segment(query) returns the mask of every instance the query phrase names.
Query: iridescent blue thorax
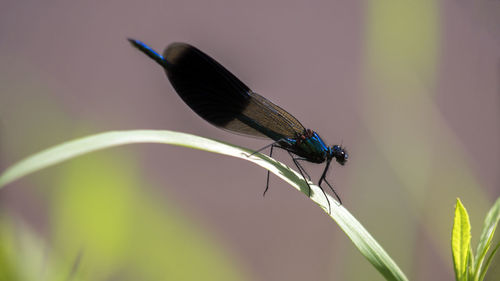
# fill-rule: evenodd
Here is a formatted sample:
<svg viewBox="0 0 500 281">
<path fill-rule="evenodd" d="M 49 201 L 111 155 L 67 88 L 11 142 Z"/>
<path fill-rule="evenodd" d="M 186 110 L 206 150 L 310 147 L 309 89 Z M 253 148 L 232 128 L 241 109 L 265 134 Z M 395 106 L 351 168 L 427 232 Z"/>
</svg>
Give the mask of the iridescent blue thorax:
<svg viewBox="0 0 500 281">
<path fill-rule="evenodd" d="M 330 162 L 331 159 L 335 158 L 339 164 L 344 165 L 348 157 L 347 153 L 341 146 L 335 145 L 329 148 L 317 133 L 307 128 L 304 133 L 294 138 L 289 138 L 279 143 L 281 147 L 289 151 L 314 163 L 322 163 L 326 161 Z"/>
<path fill-rule="evenodd" d="M 293 152 L 299 156 L 303 157 L 312 162 L 316 163 L 320 163 L 324 162 L 327 158 L 329 153 L 329 148 L 317 133 L 311 130 L 306 130 L 303 134 L 292 140 L 291 140 Z"/>
</svg>

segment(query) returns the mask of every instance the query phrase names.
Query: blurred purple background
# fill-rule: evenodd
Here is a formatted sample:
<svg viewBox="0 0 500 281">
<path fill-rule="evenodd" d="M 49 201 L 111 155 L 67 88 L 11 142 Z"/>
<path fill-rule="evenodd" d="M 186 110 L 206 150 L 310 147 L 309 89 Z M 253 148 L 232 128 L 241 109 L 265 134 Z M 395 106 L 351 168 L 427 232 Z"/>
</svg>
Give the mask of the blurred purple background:
<svg viewBox="0 0 500 281">
<path fill-rule="evenodd" d="M 500 193 L 500 1 L 430 1 L 395 3 L 387 1 L 3 1 L 0 6 L 0 168 L 4 169 L 27 155 L 70 139 L 108 130 L 151 129 L 181 131 L 257 149 L 270 142 L 233 135 L 213 127 L 193 113 L 176 94 L 158 65 L 130 46 L 126 37 L 142 40 L 160 52 L 169 43 L 179 41 L 191 43 L 216 59 L 254 90 L 287 110 L 331 144 L 344 144 L 349 150 L 351 158 L 345 167 L 334 166 L 329 175 L 346 207 L 358 218 L 394 259 L 411 280 L 453 280 L 449 241 L 455 197 L 460 197 L 471 214 L 473 238 L 477 238 L 485 213 Z M 134 145 L 114 150 L 118 153 L 130 153 L 137 162 L 135 173 L 153 184 L 140 190 L 175 203 L 179 212 L 208 234 L 247 280 L 383 280 L 335 224 L 316 205 L 275 177 L 271 177 L 270 190 L 264 198 L 265 171 L 244 161 L 190 149 L 161 145 Z M 43 237 L 48 235 L 50 215 L 42 188 L 36 189 L 37 181 L 21 180 L 0 191 L 0 201 L 4 211 L 28 222 Z M 305 167 L 317 178 L 323 166 L 310 164 Z M 56 168 L 39 175 L 49 180 L 58 173 Z M 290 164 L 287 153 L 277 152 L 275 158 Z"/>
</svg>

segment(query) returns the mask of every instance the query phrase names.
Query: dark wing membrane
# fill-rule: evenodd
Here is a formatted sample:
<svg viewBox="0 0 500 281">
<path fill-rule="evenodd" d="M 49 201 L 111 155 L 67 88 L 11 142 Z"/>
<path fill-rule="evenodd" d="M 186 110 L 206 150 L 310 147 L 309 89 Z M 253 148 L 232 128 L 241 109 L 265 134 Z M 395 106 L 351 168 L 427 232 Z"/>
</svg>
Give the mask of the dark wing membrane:
<svg viewBox="0 0 500 281">
<path fill-rule="evenodd" d="M 244 109 L 249 102 L 250 98 L 247 93 L 251 90 L 228 71 L 212 59 L 194 47 L 184 43 L 172 43 L 164 52 L 164 57 L 167 62 L 166 73 L 171 83 L 179 95 L 196 113 L 209 122 L 220 127 L 224 127 L 226 123 L 234 119 L 236 115 Z"/>
<path fill-rule="evenodd" d="M 254 123 L 259 127 L 261 131 L 267 132 L 266 135 L 275 140 L 278 140 L 284 137 L 291 138 L 297 137 L 297 135 L 302 134 L 305 129 L 301 123 L 293 116 L 283 109 L 255 92 L 250 92 L 251 99 L 247 106 L 237 117 L 238 120 L 246 124 L 250 124 Z"/>
<path fill-rule="evenodd" d="M 294 137 L 298 134 L 303 133 L 304 129 L 300 122 L 288 113 L 263 97 L 253 92 L 242 82 L 220 64 L 193 46 L 183 43 L 173 43 L 164 51 L 164 57 L 167 62 L 166 67 L 167 76 L 177 92 L 187 105 L 201 117 L 215 126 L 238 133 L 258 137 L 268 137 L 276 140 L 286 137 Z"/>
</svg>

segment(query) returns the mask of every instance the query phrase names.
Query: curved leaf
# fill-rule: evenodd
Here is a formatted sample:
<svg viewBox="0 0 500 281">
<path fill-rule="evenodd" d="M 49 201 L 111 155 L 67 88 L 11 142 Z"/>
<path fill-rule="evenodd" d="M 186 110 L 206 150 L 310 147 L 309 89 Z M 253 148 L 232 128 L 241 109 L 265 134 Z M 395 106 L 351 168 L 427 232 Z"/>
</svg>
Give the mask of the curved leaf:
<svg viewBox="0 0 500 281">
<path fill-rule="evenodd" d="M 308 187 L 301 175 L 279 162 L 260 153 L 249 155 L 254 151 L 217 141 L 179 132 L 146 130 L 136 130 L 134 131 L 121 131 L 107 132 L 70 141 L 45 150 L 29 157 L 9 168 L 0 175 L 0 188 L 26 175 L 81 155 L 102 149 L 126 144 L 139 143 L 162 143 L 194 148 L 244 159 L 252 162 L 267 169 L 308 196 Z M 377 270 L 388 280 L 407 280 L 405 275 L 383 249 L 358 221 L 340 204 L 328 195 L 328 199 L 332 202 L 330 215 L 353 242 L 360 251 Z M 311 183 L 311 199 L 328 213 L 328 207 L 327 200 L 318 186 Z"/>
</svg>

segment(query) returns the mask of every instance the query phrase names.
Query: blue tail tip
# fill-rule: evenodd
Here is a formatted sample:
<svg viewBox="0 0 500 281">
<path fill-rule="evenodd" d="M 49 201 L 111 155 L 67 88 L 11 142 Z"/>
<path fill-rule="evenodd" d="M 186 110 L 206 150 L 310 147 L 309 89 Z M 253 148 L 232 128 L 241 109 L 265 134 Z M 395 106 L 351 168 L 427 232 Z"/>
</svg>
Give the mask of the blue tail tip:
<svg viewBox="0 0 500 281">
<path fill-rule="evenodd" d="M 142 45 L 145 44 L 140 41 L 135 39 L 129 38 L 126 39 L 133 45 Z"/>
</svg>

